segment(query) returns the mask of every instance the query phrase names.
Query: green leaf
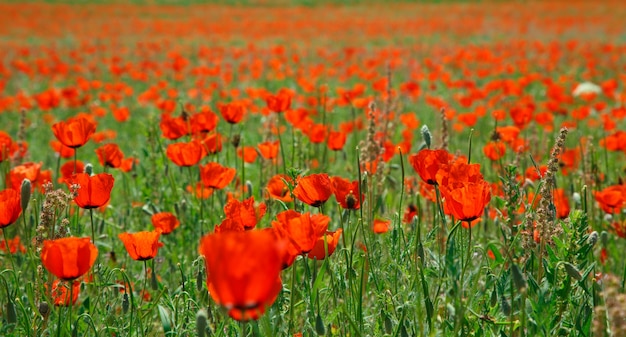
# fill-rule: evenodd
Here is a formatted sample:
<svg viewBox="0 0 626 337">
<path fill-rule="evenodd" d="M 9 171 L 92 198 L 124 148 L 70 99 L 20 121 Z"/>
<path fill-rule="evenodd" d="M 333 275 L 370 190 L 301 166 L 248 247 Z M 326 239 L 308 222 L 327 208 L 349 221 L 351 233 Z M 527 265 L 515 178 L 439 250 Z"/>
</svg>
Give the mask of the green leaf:
<svg viewBox="0 0 626 337">
<path fill-rule="evenodd" d="M 165 334 L 166 334 L 173 330 L 171 328 L 170 313 L 168 309 L 160 305 L 158 305 L 159 314 L 161 321 Z"/>
</svg>

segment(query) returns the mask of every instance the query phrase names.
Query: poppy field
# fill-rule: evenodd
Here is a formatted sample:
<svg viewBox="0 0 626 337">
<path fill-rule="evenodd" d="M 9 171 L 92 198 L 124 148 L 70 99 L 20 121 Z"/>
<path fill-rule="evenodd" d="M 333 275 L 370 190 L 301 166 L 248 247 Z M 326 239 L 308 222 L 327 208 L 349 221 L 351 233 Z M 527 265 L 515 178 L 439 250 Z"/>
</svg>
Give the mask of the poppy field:
<svg viewBox="0 0 626 337">
<path fill-rule="evenodd" d="M 0 3 L 0 308 L 0 336 L 626 336 L 626 261 L 621 257 L 626 249 L 626 28 L 626 3 L 621 1 L 481 2 L 302 1 L 214 3 L 102 2 L 95 4 L 56 2 Z"/>
</svg>

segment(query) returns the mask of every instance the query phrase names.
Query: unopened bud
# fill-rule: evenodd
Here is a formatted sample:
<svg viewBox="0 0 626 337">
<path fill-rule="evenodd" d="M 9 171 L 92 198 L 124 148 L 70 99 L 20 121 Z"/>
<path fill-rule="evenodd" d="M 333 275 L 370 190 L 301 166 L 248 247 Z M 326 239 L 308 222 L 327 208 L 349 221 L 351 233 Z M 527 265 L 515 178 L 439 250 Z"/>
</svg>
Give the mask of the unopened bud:
<svg viewBox="0 0 626 337">
<path fill-rule="evenodd" d="M 91 176 L 93 173 L 93 168 L 92 164 L 88 163 L 84 166 L 84 173 L 85 173 Z"/>
<path fill-rule="evenodd" d="M 205 310 L 204 309 L 200 309 L 197 314 L 196 317 L 196 324 L 197 336 L 199 337 L 203 337 L 206 335 L 208 324 L 207 314 Z"/>
<path fill-rule="evenodd" d="M 581 197 L 580 193 L 576 192 L 574 194 L 573 192 L 572 198 L 574 202 L 576 205 L 580 205 L 581 203 Z"/>
<path fill-rule="evenodd" d="M 428 127 L 427 125 L 423 125 L 421 129 L 421 134 L 424 141 L 428 149 L 429 148 L 431 147 L 431 141 L 432 137 Z"/>
<path fill-rule="evenodd" d="M 124 314 L 128 312 L 129 306 L 130 305 L 129 301 L 129 297 L 127 293 L 124 293 L 123 295 L 122 306 L 122 310 Z"/>
<path fill-rule="evenodd" d="M 203 289 L 203 274 L 202 270 L 199 270 L 196 277 L 196 286 L 198 291 L 202 291 Z"/>
<path fill-rule="evenodd" d="M 26 210 L 30 200 L 32 189 L 32 185 L 30 180 L 25 178 L 22 182 L 21 187 L 20 194 L 21 192 L 21 207 L 23 213 Z"/>
<path fill-rule="evenodd" d="M 17 322 L 17 316 L 14 303 L 13 304 L 13 300 L 9 299 L 6 305 L 6 311 L 7 323 L 12 324 Z"/>
<path fill-rule="evenodd" d="M 43 318 L 47 317 L 50 311 L 50 308 L 47 302 L 40 302 L 38 306 L 38 310 L 41 316 L 45 317 Z"/>
<path fill-rule="evenodd" d="M 322 319 L 320 314 L 318 312 L 316 319 L 315 327 L 316 333 L 320 336 L 326 335 L 325 334 L 325 327 Z"/>
<path fill-rule="evenodd" d="M 522 272 L 519 267 L 515 264 L 511 265 L 511 270 L 513 282 L 517 290 L 520 291 L 525 288 L 527 284 L 524 276 Z"/>
<path fill-rule="evenodd" d="M 600 235 L 600 239 L 603 247 L 606 247 L 608 243 L 608 232 L 604 231 L 602 231 Z"/>
<path fill-rule="evenodd" d="M 588 237 L 588 243 L 592 246 L 593 246 L 597 243 L 599 236 L 597 232 L 598 231 L 593 231 Z"/>
<path fill-rule="evenodd" d="M 579 281 L 583 278 L 582 277 L 579 271 L 573 264 L 566 262 L 565 261 L 564 266 L 566 271 L 568 275 L 575 279 Z"/>
</svg>

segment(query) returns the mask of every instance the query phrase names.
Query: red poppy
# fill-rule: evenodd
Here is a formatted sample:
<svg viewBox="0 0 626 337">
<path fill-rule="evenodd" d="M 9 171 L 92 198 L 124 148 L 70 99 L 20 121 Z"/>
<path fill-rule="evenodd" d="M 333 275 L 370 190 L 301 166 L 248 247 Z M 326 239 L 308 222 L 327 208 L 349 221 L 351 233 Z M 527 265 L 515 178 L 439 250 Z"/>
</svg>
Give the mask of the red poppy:
<svg viewBox="0 0 626 337">
<path fill-rule="evenodd" d="M 200 240 L 199 253 L 204 256 L 207 274 L 207 285 L 209 293 L 215 302 L 227 309 L 230 317 L 242 321 L 259 318 L 270 305 L 274 302 L 282 288 L 280 276 L 282 256 L 284 255 L 284 245 L 271 231 L 252 231 L 242 232 L 228 232 L 206 235 Z"/>
<path fill-rule="evenodd" d="M 332 255 L 336 248 L 339 242 L 339 239 L 342 233 L 342 229 L 338 229 L 334 232 L 327 231 L 322 237 L 318 238 L 313 248 L 307 255 L 309 259 L 313 259 L 322 260 L 326 257 Z"/>
<path fill-rule="evenodd" d="M 291 107 L 291 95 L 287 92 L 282 90 L 276 95 L 267 95 L 266 100 L 267 108 L 276 113 L 280 113 L 290 109 Z"/>
<path fill-rule="evenodd" d="M 96 125 L 85 117 L 77 117 L 75 118 L 71 118 L 66 121 L 62 121 L 52 125 L 52 129 L 55 136 L 63 145 L 75 149 L 84 145 L 89 139 L 96 129 Z"/>
<path fill-rule="evenodd" d="M 201 140 L 201 143 L 208 154 L 215 154 L 221 151 L 222 149 L 222 137 L 220 134 L 216 133 L 210 133 L 212 134 L 208 134 L 205 138 Z"/>
<path fill-rule="evenodd" d="M 337 201 L 341 206 L 342 208 L 354 210 L 359 209 L 362 202 L 363 196 L 359 192 L 359 181 L 354 181 L 350 182 L 349 180 L 336 176 L 331 178 L 333 192 Z"/>
<path fill-rule="evenodd" d="M 21 242 L 21 241 L 20 237 L 16 235 L 13 239 L 8 239 L 6 240 L 7 242 L 4 240 L 0 240 L 0 250 L 7 252 L 7 243 L 8 241 L 8 250 L 11 254 L 15 254 L 19 251 L 21 253 L 25 253 L 26 251 L 25 247 L 24 246 Z"/>
<path fill-rule="evenodd" d="M 68 180 L 66 182 L 70 185 L 76 184 L 80 186 L 77 192 L 77 196 L 73 199 L 79 207 L 86 209 L 98 208 L 104 205 L 109 201 L 112 188 L 114 184 L 114 179 L 112 175 L 106 173 L 102 173 L 91 176 L 85 173 L 78 173 Z"/>
<path fill-rule="evenodd" d="M 231 198 L 224 207 L 224 212 L 227 218 L 241 225 L 246 231 L 254 228 L 260 219 L 266 213 L 266 207 L 265 203 L 260 203 L 255 209 L 254 202 L 254 197 L 250 197 L 242 202 L 234 198 Z"/>
<path fill-rule="evenodd" d="M 175 229 L 179 227 L 180 223 L 176 216 L 169 212 L 160 212 L 152 215 L 151 221 L 155 229 L 159 230 L 165 235 L 169 234 Z"/>
<path fill-rule="evenodd" d="M 80 282 L 76 281 L 71 281 L 72 291 L 70 292 L 67 284 L 61 284 L 61 280 L 57 279 L 52 284 L 52 288 L 51 295 L 53 302 L 55 306 L 70 306 L 70 293 L 72 293 L 71 303 L 72 305 L 76 303 L 80 292 Z"/>
<path fill-rule="evenodd" d="M 255 148 L 251 146 L 246 146 L 242 147 L 237 148 L 237 155 L 241 158 L 242 158 L 245 163 L 254 163 L 258 155 L 258 154 Z"/>
<path fill-rule="evenodd" d="M 186 119 L 182 116 L 174 118 L 167 113 L 161 114 L 160 128 L 162 132 L 164 137 L 171 140 L 175 140 L 188 134 L 189 127 Z"/>
<path fill-rule="evenodd" d="M 490 184 L 484 181 L 472 182 L 462 183 L 462 185 L 454 188 L 444 194 L 445 202 L 452 215 L 455 219 L 467 222 L 470 222 L 480 217 L 483 213 L 484 209 L 491 199 Z"/>
<path fill-rule="evenodd" d="M 71 178 L 73 174 L 78 173 L 83 173 L 84 171 L 84 164 L 82 161 L 78 160 L 76 162 L 72 161 L 67 162 L 62 165 L 60 169 L 61 175 L 58 180 L 59 182 L 63 182 Z"/>
<path fill-rule="evenodd" d="M 1 162 L 10 157 L 18 150 L 18 146 L 6 132 L 0 131 L 0 162 Z"/>
<path fill-rule="evenodd" d="M 503 157 L 506 151 L 506 147 L 504 143 L 502 142 L 496 142 L 492 141 L 488 143 L 483 147 L 483 152 L 487 158 L 493 161 L 496 161 Z"/>
<path fill-rule="evenodd" d="M 23 179 L 28 179 L 31 183 L 34 188 L 37 184 L 41 185 L 42 182 L 40 177 L 41 173 L 41 169 L 42 163 L 37 163 L 30 162 L 20 165 L 16 166 L 9 171 L 9 175 L 8 180 L 14 190 L 20 190 Z"/>
<path fill-rule="evenodd" d="M 56 140 L 54 140 L 50 142 L 50 146 L 52 147 L 53 151 L 57 153 L 61 158 L 72 158 L 74 157 L 75 149 L 66 146 L 62 143 Z"/>
<path fill-rule="evenodd" d="M 342 150 L 346 142 L 347 138 L 346 133 L 342 131 L 330 131 L 328 136 L 327 145 L 329 149 L 334 151 L 338 151 Z"/>
<path fill-rule="evenodd" d="M 447 164 L 452 160 L 453 156 L 445 150 L 441 149 L 437 150 L 423 149 L 417 154 L 409 157 L 409 162 L 423 181 L 431 185 L 437 185 L 436 175 L 440 168 L 441 167 Z"/>
<path fill-rule="evenodd" d="M 266 142 L 261 143 L 257 146 L 261 155 L 264 159 L 273 159 L 277 158 L 279 149 L 279 141 L 275 141 L 271 142 L 270 141 L 266 141 Z"/>
<path fill-rule="evenodd" d="M 415 218 L 418 214 L 418 210 L 417 206 L 413 204 L 409 204 L 404 214 L 403 221 L 404 223 L 408 224 L 412 222 L 413 222 L 414 216 Z"/>
<path fill-rule="evenodd" d="M 20 192 L 14 189 L 7 189 L 0 192 L 0 228 L 6 227 L 14 223 L 19 217 L 22 211 L 21 206 L 21 201 Z"/>
<path fill-rule="evenodd" d="M 232 102 L 225 104 L 219 104 L 218 107 L 222 116 L 226 122 L 232 124 L 236 124 L 240 122 L 243 118 L 245 111 L 245 105 L 240 102 Z"/>
<path fill-rule="evenodd" d="M 554 190 L 553 197 L 553 202 L 556 209 L 558 219 L 564 219 L 568 217 L 570 212 L 569 200 L 563 188 L 558 188 Z"/>
<path fill-rule="evenodd" d="M 186 186 L 186 191 L 193 194 L 196 198 L 202 199 L 206 199 L 210 197 L 213 193 L 213 189 L 208 187 L 206 187 L 200 182 L 195 184 L 195 186 L 191 186 L 191 185 Z"/>
<path fill-rule="evenodd" d="M 114 168 L 119 168 L 122 164 L 124 156 L 118 145 L 113 143 L 109 143 L 100 147 L 95 150 L 100 163 L 103 166 Z"/>
<path fill-rule="evenodd" d="M 284 202 L 289 202 L 293 201 L 289 188 L 285 182 L 293 184 L 293 180 L 285 174 L 279 174 L 272 177 L 267 183 L 266 190 L 271 198 L 280 200 Z"/>
<path fill-rule="evenodd" d="M 272 221 L 272 226 L 276 231 L 279 236 L 287 240 L 288 244 L 287 248 L 288 254 L 289 252 L 287 261 L 283 261 L 285 267 L 291 265 L 297 256 L 310 252 L 314 247 L 316 242 L 327 230 L 330 219 L 327 215 L 319 214 L 312 215 L 309 213 L 302 214 L 293 210 L 289 210 L 279 213 L 276 217 L 277 221 Z"/>
<path fill-rule="evenodd" d="M 325 203 L 333 192 L 331 180 L 326 172 L 321 174 L 314 174 L 298 179 L 297 184 L 293 191 L 294 196 L 304 203 L 314 207 L 319 207 Z"/>
<path fill-rule="evenodd" d="M 44 240 L 40 257 L 44 267 L 51 273 L 61 280 L 70 281 L 75 279 L 85 274 L 93 266 L 98 254 L 98 250 L 89 238 L 68 237 L 54 240 Z"/>
<path fill-rule="evenodd" d="M 203 132 L 209 132 L 215 129 L 218 122 L 218 118 L 216 114 L 209 110 L 205 108 L 200 112 L 191 116 L 190 121 L 191 127 L 191 131 L 194 135 Z"/>
<path fill-rule="evenodd" d="M 379 234 L 387 233 L 388 232 L 390 228 L 391 222 L 390 220 L 376 218 L 373 223 L 373 229 L 374 233 Z"/>
<path fill-rule="evenodd" d="M 200 166 L 200 174 L 201 180 L 205 187 L 208 187 L 216 189 L 222 189 L 228 185 L 234 178 L 236 174 L 236 170 L 233 168 L 228 168 L 223 166 L 215 162 L 211 162 L 203 166 Z"/>
<path fill-rule="evenodd" d="M 205 152 L 203 147 L 199 141 L 194 140 L 188 143 L 181 143 L 169 144 L 166 151 L 167 156 L 175 165 L 183 167 L 189 167 L 197 164 L 204 156 Z"/>
<path fill-rule="evenodd" d="M 619 213 L 624 204 L 625 199 L 626 188 L 622 185 L 613 185 L 607 187 L 603 190 L 594 192 L 594 196 L 596 200 L 599 204 L 604 212 L 612 214 Z"/>
<path fill-rule="evenodd" d="M 139 261 L 149 260 L 155 257 L 159 249 L 163 244 L 159 242 L 159 239 L 162 231 L 158 229 L 154 231 L 145 231 L 134 233 L 123 232 L 118 235 L 119 238 L 123 243 L 128 253 L 132 259 Z"/>
</svg>

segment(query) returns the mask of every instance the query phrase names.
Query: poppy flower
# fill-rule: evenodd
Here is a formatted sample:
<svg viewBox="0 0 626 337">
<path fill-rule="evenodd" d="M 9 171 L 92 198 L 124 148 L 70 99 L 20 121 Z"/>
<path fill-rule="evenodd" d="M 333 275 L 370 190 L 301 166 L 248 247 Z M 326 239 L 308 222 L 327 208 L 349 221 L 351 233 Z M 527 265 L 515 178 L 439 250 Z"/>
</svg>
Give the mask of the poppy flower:
<svg viewBox="0 0 626 337">
<path fill-rule="evenodd" d="M 313 259 L 322 260 L 326 257 L 332 255 L 336 248 L 339 242 L 339 239 L 342 233 L 342 229 L 340 228 L 333 232 L 328 231 L 321 237 L 316 241 L 315 245 L 311 251 L 307 255 L 308 259 Z"/>
<path fill-rule="evenodd" d="M 151 221 L 155 229 L 161 230 L 162 234 L 166 235 L 171 233 L 175 229 L 179 227 L 180 223 L 176 216 L 169 212 L 162 212 L 158 213 L 152 214 Z"/>
<path fill-rule="evenodd" d="M 349 180 L 339 177 L 332 177 L 331 179 L 333 192 L 337 201 L 341 206 L 342 208 L 354 210 L 359 209 L 364 195 L 360 195 L 359 190 L 359 185 L 358 181 L 349 182 Z"/>
<path fill-rule="evenodd" d="M 52 129 L 55 136 L 62 144 L 70 148 L 76 149 L 84 145 L 89 139 L 96 129 L 96 125 L 85 117 L 77 117 L 75 118 L 71 118 L 66 121 L 62 121 L 52 125 Z"/>
<path fill-rule="evenodd" d="M 211 133 L 201 140 L 201 143 L 208 154 L 214 154 L 219 153 L 222 149 L 222 137 L 220 134 L 216 133 Z"/>
<path fill-rule="evenodd" d="M 111 143 L 102 146 L 96 149 L 95 151 L 99 160 L 100 164 L 105 167 L 118 168 L 122 165 L 122 162 L 124 158 L 124 155 L 117 144 Z"/>
<path fill-rule="evenodd" d="M 246 231 L 254 228 L 260 219 L 266 213 L 266 207 L 265 203 L 260 203 L 255 209 L 254 202 L 254 197 L 250 197 L 242 202 L 234 198 L 231 198 L 224 207 L 224 212 L 227 218 L 241 225 Z"/>
<path fill-rule="evenodd" d="M 41 176 L 42 172 L 41 169 L 42 163 L 37 163 L 29 162 L 13 167 L 9 172 L 8 180 L 12 188 L 19 191 L 23 180 L 28 179 L 31 183 L 34 190 L 36 185 L 41 185 L 45 181 Z"/>
<path fill-rule="evenodd" d="M 280 277 L 282 256 L 284 255 L 285 245 L 270 231 L 254 231 L 214 233 L 205 236 L 200 240 L 199 253 L 204 256 L 207 275 L 207 287 L 210 295 L 214 301 L 228 310 L 229 316 L 237 320 L 244 321 L 258 318 L 265 312 L 266 308 L 273 304 L 282 288 L 282 283 Z"/>
<path fill-rule="evenodd" d="M 202 132 L 209 132 L 215 129 L 218 122 L 218 116 L 210 110 L 206 109 L 202 111 L 191 116 L 190 121 L 191 128 L 191 132 L 195 135 Z"/>
<path fill-rule="evenodd" d="M 391 221 L 389 220 L 384 219 L 376 218 L 373 223 L 373 226 L 372 226 L 374 233 L 379 234 L 387 233 L 390 229 Z"/>
<path fill-rule="evenodd" d="M 75 149 L 66 146 L 62 143 L 56 140 L 52 140 L 54 141 L 50 141 L 50 145 L 55 153 L 57 153 L 59 157 L 69 159 L 67 158 L 72 158 L 74 157 Z"/>
<path fill-rule="evenodd" d="M 243 103 L 239 102 L 231 102 L 226 104 L 219 104 L 218 107 L 222 116 L 227 123 L 232 124 L 236 124 L 240 122 L 243 118 L 245 111 L 245 107 Z"/>
<path fill-rule="evenodd" d="M 403 218 L 403 222 L 407 224 L 411 223 L 413 221 L 414 217 L 418 216 L 418 210 L 417 206 L 413 204 L 409 204 L 406 209 Z"/>
<path fill-rule="evenodd" d="M 558 188 L 554 190 L 553 197 L 553 202 L 556 209 L 557 217 L 560 219 L 564 219 L 568 217 L 570 212 L 569 200 L 563 188 Z"/>
<path fill-rule="evenodd" d="M 158 229 L 154 231 L 145 231 L 134 233 L 123 232 L 118 235 L 119 238 L 123 243 L 128 253 L 132 259 L 139 261 L 149 260 L 155 257 L 159 249 L 163 244 L 159 242 L 159 239 L 162 231 Z"/>
<path fill-rule="evenodd" d="M 459 187 L 450 190 L 444 194 L 445 202 L 452 215 L 455 219 L 467 222 L 470 222 L 480 217 L 483 213 L 484 209 L 491 199 L 491 188 L 490 184 L 484 181 L 475 183 L 473 182 L 464 183 Z"/>
<path fill-rule="evenodd" d="M 61 182 L 66 181 L 66 180 L 71 178 L 73 174 L 77 173 L 81 173 L 84 172 L 84 166 L 85 166 L 83 162 L 79 160 L 75 161 L 70 161 L 63 164 L 60 169 L 61 177 L 59 177 L 58 181 Z"/>
<path fill-rule="evenodd" d="M 328 135 L 327 144 L 328 148 L 333 151 L 338 151 L 342 150 L 346 142 L 347 138 L 346 133 L 342 131 L 330 131 Z"/>
<path fill-rule="evenodd" d="M 597 201 L 604 212 L 611 214 L 619 213 L 624 204 L 626 188 L 622 185 L 613 185 L 607 187 L 600 191 L 595 191 L 594 196 Z"/>
<path fill-rule="evenodd" d="M 102 173 L 91 176 L 85 173 L 79 173 L 74 175 L 68 180 L 65 181 L 70 185 L 76 184 L 80 186 L 77 192 L 77 196 L 73 199 L 79 207 L 86 209 L 98 208 L 104 205 L 109 201 L 112 188 L 114 184 L 114 179 L 112 175 L 106 173 Z"/>
<path fill-rule="evenodd" d="M 452 159 L 452 155 L 445 150 L 441 149 L 437 150 L 423 149 L 415 155 L 409 156 L 409 162 L 424 182 L 431 185 L 437 185 L 436 175 L 440 168 L 441 167 L 449 163 Z"/>
<path fill-rule="evenodd" d="M 267 95 L 266 100 L 267 108 L 272 111 L 276 113 L 280 113 L 290 109 L 291 107 L 291 95 L 285 91 L 281 91 L 276 95 Z"/>
<path fill-rule="evenodd" d="M 76 303 L 80 292 L 80 282 L 76 281 L 71 282 L 72 291 L 70 292 L 67 285 L 61 283 L 61 280 L 57 279 L 52 284 L 51 297 L 55 306 L 70 306 L 70 294 L 72 294 L 71 303 L 72 305 Z"/>
<path fill-rule="evenodd" d="M 273 159 L 277 158 L 279 150 L 279 141 L 267 141 L 257 145 L 258 148 L 261 155 L 264 159 Z"/>
<path fill-rule="evenodd" d="M 181 116 L 179 117 L 172 117 L 167 113 L 161 114 L 161 121 L 159 125 L 163 135 L 166 139 L 175 140 L 184 136 L 188 134 L 189 127 L 186 119 Z"/>
<path fill-rule="evenodd" d="M 43 265 L 47 270 L 58 278 L 65 281 L 71 281 L 83 275 L 93 266 L 98 254 L 98 250 L 89 238 L 67 237 L 54 240 L 44 240 L 40 258 Z"/>
<path fill-rule="evenodd" d="M 271 198 L 280 200 L 286 203 L 293 201 L 289 188 L 285 182 L 293 183 L 292 179 L 286 175 L 282 174 L 279 174 L 272 177 L 267 183 L 266 190 Z"/>
<path fill-rule="evenodd" d="M 240 147 L 237 149 L 237 153 L 238 157 L 242 158 L 245 163 L 254 163 L 258 155 L 258 154 L 255 148 L 251 146 L 243 146 L 245 147 Z"/>
<path fill-rule="evenodd" d="M 17 145 L 8 134 L 2 131 L 0 131 L 0 162 L 1 162 L 10 157 L 18 150 L 18 146 Z"/>
<path fill-rule="evenodd" d="M 21 206 L 21 201 L 20 192 L 14 189 L 7 189 L 0 192 L 0 228 L 6 227 L 14 223 L 19 217 L 22 211 Z"/>
<path fill-rule="evenodd" d="M 215 162 L 211 162 L 203 166 L 200 166 L 200 174 L 201 180 L 205 187 L 208 187 L 216 189 L 222 189 L 228 185 L 232 181 L 236 174 L 236 170 L 233 168 L 228 168 L 223 166 Z"/>
<path fill-rule="evenodd" d="M 200 142 L 195 140 L 188 143 L 181 143 L 169 144 L 166 151 L 167 156 L 175 165 L 183 167 L 189 167 L 197 164 L 204 156 L 205 152 Z"/>
<path fill-rule="evenodd" d="M 276 217 L 277 221 L 272 221 L 272 226 L 280 237 L 284 238 L 288 243 L 287 247 L 288 255 L 288 260 L 283 262 L 285 267 L 291 265 L 298 255 L 306 254 L 314 248 L 316 242 L 327 230 L 330 219 L 327 215 L 319 214 L 311 215 L 309 212 L 302 214 L 293 210 L 289 210 L 279 213 Z"/>
<path fill-rule="evenodd" d="M 190 185 L 186 186 L 186 191 L 193 194 L 196 198 L 202 199 L 206 199 L 210 197 L 213 193 L 213 189 L 208 187 L 206 187 L 201 183 L 196 183 L 194 187 Z"/>
<path fill-rule="evenodd" d="M 299 179 L 296 186 L 293 191 L 294 196 L 304 203 L 314 207 L 319 207 L 325 203 L 333 192 L 331 180 L 326 172 L 321 174 L 313 174 Z"/>
<path fill-rule="evenodd" d="M 23 253 L 27 252 L 24 246 L 21 242 L 21 241 L 20 237 L 16 235 L 13 239 L 7 239 L 6 242 L 4 240 L 0 240 L 0 250 L 4 252 L 7 252 L 7 241 L 8 243 L 8 251 L 12 254 L 14 254 L 18 252 Z"/>
<path fill-rule="evenodd" d="M 497 161 L 498 160 L 504 156 L 506 151 L 506 147 L 504 143 L 502 142 L 496 142 L 492 141 L 488 143 L 483 147 L 483 152 L 487 158 L 493 161 Z"/>
</svg>

